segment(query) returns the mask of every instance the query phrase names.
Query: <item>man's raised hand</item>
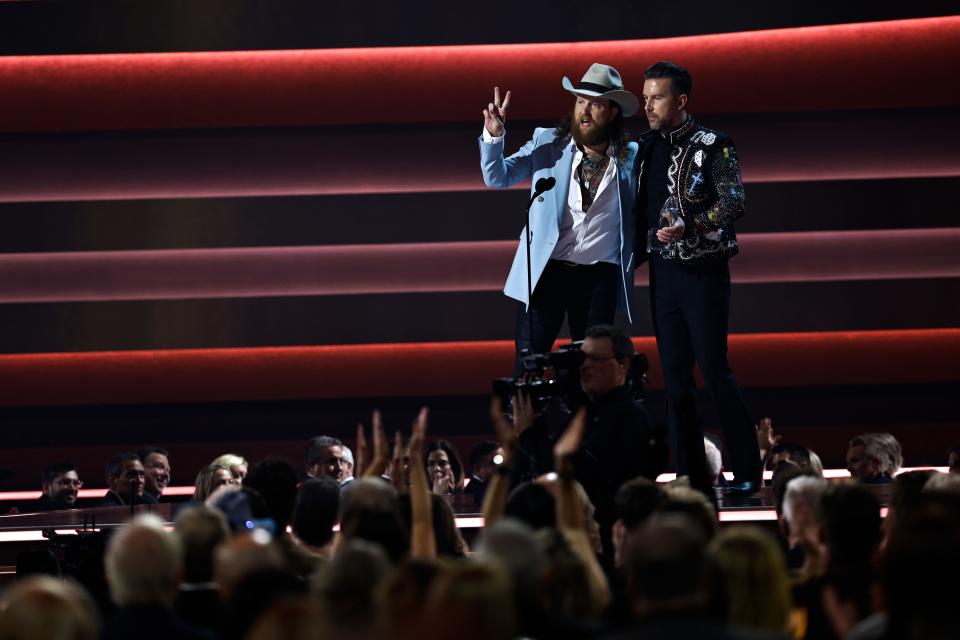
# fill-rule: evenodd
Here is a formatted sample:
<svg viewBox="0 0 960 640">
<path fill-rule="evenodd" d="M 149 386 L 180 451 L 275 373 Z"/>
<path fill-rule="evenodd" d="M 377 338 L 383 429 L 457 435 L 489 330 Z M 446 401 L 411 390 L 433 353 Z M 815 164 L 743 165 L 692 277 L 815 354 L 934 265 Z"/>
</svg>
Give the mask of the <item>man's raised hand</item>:
<svg viewBox="0 0 960 640">
<path fill-rule="evenodd" d="M 495 87 L 493 102 L 488 103 L 488 107 L 483 110 L 484 122 L 484 126 L 486 130 L 491 136 L 498 137 L 503 135 L 504 131 L 504 125 L 511 96 L 511 92 L 507 91 L 501 103 L 500 91 L 499 87 Z"/>
</svg>

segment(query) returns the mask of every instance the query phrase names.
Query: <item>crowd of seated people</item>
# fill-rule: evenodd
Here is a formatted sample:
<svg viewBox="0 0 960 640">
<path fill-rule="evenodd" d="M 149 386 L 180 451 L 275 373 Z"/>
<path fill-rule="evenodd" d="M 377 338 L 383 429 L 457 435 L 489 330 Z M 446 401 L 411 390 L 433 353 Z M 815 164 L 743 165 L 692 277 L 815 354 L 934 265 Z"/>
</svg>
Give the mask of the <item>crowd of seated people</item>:
<svg viewBox="0 0 960 640">
<path fill-rule="evenodd" d="M 665 464 L 665 436 L 626 386 L 632 347 L 627 337 L 596 327 L 584 344 L 593 356 L 584 400 L 569 422 L 554 430 L 527 394 L 515 395 L 508 414 L 497 396 L 489 411 L 494 434 L 471 449 L 468 469 L 449 440 L 427 440 L 427 410 L 418 413 L 406 437 L 396 428 L 392 447 L 380 412 L 371 414 L 371 432 L 359 424 L 353 450 L 337 437 L 319 434 L 307 443 L 302 468 L 275 456 L 249 462 L 236 454 L 221 455 L 198 471 L 192 499 L 174 510 L 173 529 L 149 512 L 121 527 L 72 537 L 82 548 L 84 562 L 44 563 L 42 570 L 58 576 L 24 575 L 0 595 L 0 638 L 368 638 L 492 640 L 515 638 L 953 638 L 957 635 L 950 605 L 960 597 L 953 575 L 960 559 L 960 451 L 949 451 L 950 474 L 917 470 L 898 475 L 904 453 L 891 434 L 866 433 L 849 440 L 845 456 L 851 480 L 827 481 L 818 455 L 803 444 L 781 441 L 768 418 L 756 426 L 761 455 L 773 478 L 769 492 L 776 506 L 777 528 L 719 527 L 716 493 L 685 477 L 664 485 L 655 481 Z M 168 500 L 172 456 L 163 447 L 151 446 L 115 455 L 106 466 L 103 506 L 153 505 Z M 82 479 L 76 464 L 49 465 L 42 475 L 42 497 L 22 511 L 74 509 Z M 475 539 L 465 539 L 451 505 L 481 509 L 485 526 Z M 705 455 L 714 484 L 723 483 L 721 448 L 704 438 Z M 888 516 L 881 518 L 880 485 L 892 485 Z"/>
<path fill-rule="evenodd" d="M 850 480 L 826 480 L 817 454 L 800 444 L 780 442 L 767 419 L 757 427 L 766 466 L 772 470 L 778 527 L 719 526 L 715 500 L 679 481 L 658 484 L 652 472 L 627 480 L 608 498 L 593 496 L 581 481 L 591 429 L 586 409 L 578 412 L 551 445 L 549 472 L 533 465 L 520 437 L 524 406 L 518 398 L 512 421 L 495 400 L 491 412 L 494 436 L 472 448 L 468 469 L 447 440 L 427 440 L 427 410 L 416 416 L 410 433 L 389 443 L 379 414 L 374 414 L 372 443 L 360 426 L 354 452 L 329 435 L 309 441 L 302 469 L 279 457 L 249 463 L 233 453 L 220 456 L 198 472 L 193 498 L 176 509 L 172 532 L 156 515 L 143 514 L 104 537 L 101 566 L 110 599 L 101 598 L 87 576 L 22 575 L 0 594 L 0 638 L 447 638 L 492 640 L 514 638 L 956 638 L 952 606 L 960 597 L 953 575 L 960 566 L 960 466 L 956 447 L 949 452 L 950 474 L 927 470 L 897 473 L 904 460 L 901 447 L 890 434 L 861 434 L 847 444 Z M 105 505 L 153 504 L 170 482 L 170 454 L 157 446 L 117 455 L 107 463 Z M 63 462 L 44 469 L 41 498 L 20 512 L 74 508 L 81 482 L 77 466 Z M 469 545 L 457 525 L 450 501 L 461 493 L 481 504 L 486 525 Z M 874 486 L 891 484 L 889 512 L 884 520 Z M 720 479 L 719 448 L 705 440 L 713 474 Z M 602 499 L 609 516 L 595 506 Z"/>
</svg>

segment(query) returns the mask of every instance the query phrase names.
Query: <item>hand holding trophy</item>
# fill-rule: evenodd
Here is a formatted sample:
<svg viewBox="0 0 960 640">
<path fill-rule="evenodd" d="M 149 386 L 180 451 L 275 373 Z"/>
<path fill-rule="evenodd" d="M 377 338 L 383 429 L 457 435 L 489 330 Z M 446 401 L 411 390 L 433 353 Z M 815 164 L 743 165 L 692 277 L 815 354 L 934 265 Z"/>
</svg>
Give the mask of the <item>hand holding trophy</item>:
<svg viewBox="0 0 960 640">
<path fill-rule="evenodd" d="M 658 228 L 648 230 L 647 252 L 650 253 L 662 251 L 667 248 L 667 244 L 682 237 L 684 226 L 680 218 L 679 204 L 676 195 L 670 195 L 665 201 L 661 209 Z"/>
</svg>

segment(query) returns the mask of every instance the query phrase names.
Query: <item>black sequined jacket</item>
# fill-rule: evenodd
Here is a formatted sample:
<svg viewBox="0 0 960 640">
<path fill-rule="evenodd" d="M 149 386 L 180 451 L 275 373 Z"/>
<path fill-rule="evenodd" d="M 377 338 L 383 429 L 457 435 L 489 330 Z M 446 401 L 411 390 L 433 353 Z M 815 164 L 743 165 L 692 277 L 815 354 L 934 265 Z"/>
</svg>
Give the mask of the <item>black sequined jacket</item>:
<svg viewBox="0 0 960 640">
<path fill-rule="evenodd" d="M 705 128 L 688 117 L 685 123 L 668 135 L 672 146 L 667 175 L 668 191 L 677 196 L 685 226 L 685 235 L 681 240 L 668 244 L 661 254 L 664 259 L 679 259 L 682 263 L 695 264 L 730 258 L 738 253 L 738 245 L 733 222 L 745 214 L 745 199 L 738 161 L 732 140 L 725 134 Z M 658 132 L 651 129 L 640 136 L 640 157 L 644 156 L 643 149 Z M 646 228 L 646 222 L 642 216 L 638 228 Z M 638 168 L 641 184 L 643 168 L 642 161 Z M 638 237 L 646 238 L 645 234 L 638 233 Z"/>
</svg>

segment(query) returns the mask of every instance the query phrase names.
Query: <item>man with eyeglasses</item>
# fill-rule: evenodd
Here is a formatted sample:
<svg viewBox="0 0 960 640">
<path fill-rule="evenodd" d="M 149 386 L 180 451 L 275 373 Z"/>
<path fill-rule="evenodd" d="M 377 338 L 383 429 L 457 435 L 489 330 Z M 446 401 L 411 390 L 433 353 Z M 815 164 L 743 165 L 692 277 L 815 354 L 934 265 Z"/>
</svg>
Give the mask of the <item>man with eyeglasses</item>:
<svg viewBox="0 0 960 640">
<path fill-rule="evenodd" d="M 44 470 L 42 477 L 42 496 L 22 510 L 24 513 L 71 509 L 76 508 L 78 493 L 83 484 L 79 478 L 75 463 L 59 462 L 48 465 Z"/>
<path fill-rule="evenodd" d="M 588 329 L 581 348 L 584 358 L 580 368 L 581 388 L 587 396 L 587 424 L 583 440 L 574 462 L 576 478 L 584 487 L 595 506 L 605 552 L 612 553 L 611 528 L 615 519 L 614 498 L 619 487 L 626 482 L 640 476 L 653 480 L 665 469 L 668 455 L 665 430 L 651 425 L 645 407 L 635 399 L 627 378 L 634 352 L 631 340 L 622 330 L 610 325 L 597 325 Z M 533 421 L 531 412 L 527 424 L 518 424 L 520 447 L 533 458 L 539 474 L 551 470 L 552 446 L 546 424 L 541 420 Z"/>
</svg>

